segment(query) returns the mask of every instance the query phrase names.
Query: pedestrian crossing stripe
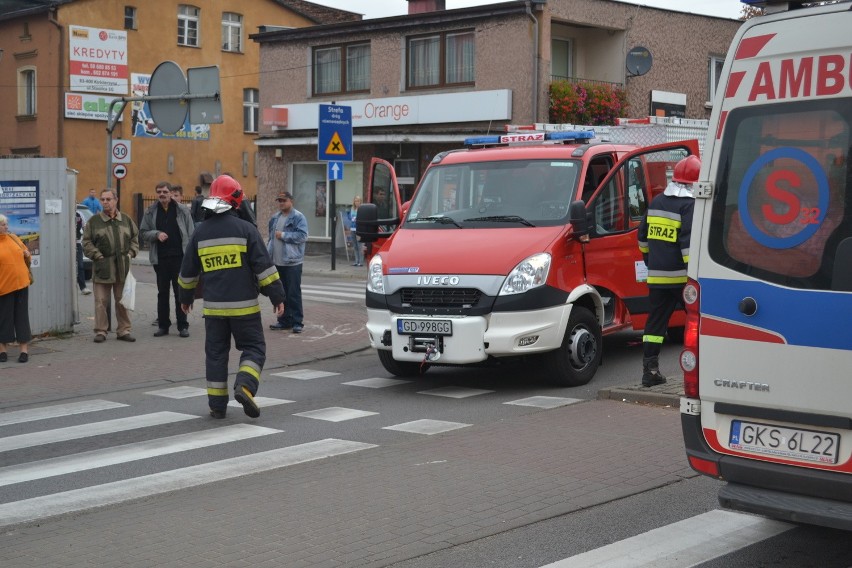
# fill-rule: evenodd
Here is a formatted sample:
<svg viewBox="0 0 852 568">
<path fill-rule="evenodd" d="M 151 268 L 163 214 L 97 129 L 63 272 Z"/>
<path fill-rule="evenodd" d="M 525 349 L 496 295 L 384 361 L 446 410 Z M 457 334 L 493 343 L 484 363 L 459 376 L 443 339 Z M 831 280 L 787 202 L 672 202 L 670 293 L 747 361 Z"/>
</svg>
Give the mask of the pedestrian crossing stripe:
<svg viewBox="0 0 852 568">
<path fill-rule="evenodd" d="M 4 527 L 93 508 L 107 506 L 206 484 L 269 471 L 289 466 L 379 447 L 373 444 L 329 438 L 313 442 L 171 470 L 128 479 L 21 500 L 0 505 L 0 527 Z"/>
<path fill-rule="evenodd" d="M 346 156 L 348 153 L 339 134 L 335 131 L 329 142 L 324 154 Z"/>
<path fill-rule="evenodd" d="M 715 510 L 677 522 L 568 558 L 547 565 L 540 568 L 620 568 L 628 565 L 632 568 L 681 568 L 685 566 L 695 566 L 736 551 L 789 530 L 793 525 L 750 515 L 722 510 Z"/>
</svg>

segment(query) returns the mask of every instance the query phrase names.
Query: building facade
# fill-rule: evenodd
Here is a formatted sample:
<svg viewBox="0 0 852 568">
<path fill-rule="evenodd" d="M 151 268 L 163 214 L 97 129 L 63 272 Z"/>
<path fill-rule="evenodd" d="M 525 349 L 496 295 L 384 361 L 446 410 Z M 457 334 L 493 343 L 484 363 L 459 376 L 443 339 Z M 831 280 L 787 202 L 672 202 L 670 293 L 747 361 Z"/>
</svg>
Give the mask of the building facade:
<svg viewBox="0 0 852 568">
<path fill-rule="evenodd" d="M 191 199 L 195 185 L 207 186 L 218 173 L 228 172 L 240 181 L 249 197 L 257 193 L 257 148 L 254 143 L 259 124 L 259 45 L 247 37 L 258 30 L 294 28 L 362 19 L 360 15 L 299 0 L 184 0 L 152 0 L 130 3 L 120 0 L 2 0 L 0 8 L 0 155 L 66 157 L 69 167 L 78 171 L 77 201 L 87 196 L 89 188 L 120 187 L 124 211 L 130 208 L 127 198 L 134 194 L 152 195 L 155 184 L 162 179 L 183 187 L 186 199 Z M 185 73 L 189 68 L 219 66 L 222 124 L 185 125 L 174 134 L 162 133 L 151 118 L 149 103 L 128 102 L 112 137 L 129 143 L 130 157 L 123 180 L 109 179 L 107 122 L 111 100 L 146 95 L 152 72 L 164 61 L 175 61 Z"/>
<path fill-rule="evenodd" d="M 394 163 L 406 198 L 436 152 L 459 147 L 465 135 L 502 132 L 506 124 L 528 124 L 550 121 L 550 84 L 557 79 L 607 85 L 625 91 L 630 117 L 665 115 L 709 119 L 717 78 L 728 47 L 741 21 L 664 10 L 612 0 L 521 0 L 446 11 L 444 0 L 410 0 L 407 15 L 260 33 L 250 37 L 260 45 L 260 105 L 263 113 L 258 138 L 258 211 L 265 218 L 274 210 L 273 195 L 285 190 L 294 193 L 296 205 L 308 217 L 312 241 L 330 241 L 331 214 L 346 208 L 366 185 L 372 156 Z M 336 204 L 327 203 L 327 164 L 317 159 L 318 104 L 346 105 L 352 108 L 353 160 L 344 164 L 343 181 L 336 181 Z"/>
</svg>

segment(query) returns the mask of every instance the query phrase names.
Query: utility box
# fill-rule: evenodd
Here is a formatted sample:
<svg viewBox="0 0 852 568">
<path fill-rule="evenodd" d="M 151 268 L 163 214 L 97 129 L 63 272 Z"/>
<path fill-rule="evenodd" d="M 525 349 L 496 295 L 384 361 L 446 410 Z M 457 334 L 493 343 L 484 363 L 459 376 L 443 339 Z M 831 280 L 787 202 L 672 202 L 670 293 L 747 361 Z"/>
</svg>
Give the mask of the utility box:
<svg viewBox="0 0 852 568">
<path fill-rule="evenodd" d="M 29 317 L 33 335 L 66 333 L 72 331 L 77 313 L 76 261 L 75 212 L 76 171 L 68 169 L 65 158 L 27 158 L 5 157 L 0 160 L 0 212 L 9 219 L 9 231 L 17 234 L 28 247 L 32 256 L 32 269 L 34 280 L 29 292 Z"/>
</svg>

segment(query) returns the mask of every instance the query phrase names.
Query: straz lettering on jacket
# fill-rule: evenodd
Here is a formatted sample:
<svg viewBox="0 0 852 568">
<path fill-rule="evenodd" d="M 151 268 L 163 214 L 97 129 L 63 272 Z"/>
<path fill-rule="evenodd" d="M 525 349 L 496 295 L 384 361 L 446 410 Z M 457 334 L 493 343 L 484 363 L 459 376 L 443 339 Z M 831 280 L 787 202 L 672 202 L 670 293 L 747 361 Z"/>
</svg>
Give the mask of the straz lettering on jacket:
<svg viewBox="0 0 852 568">
<path fill-rule="evenodd" d="M 226 245 L 210 246 L 199 249 L 199 255 L 204 273 L 224 269 L 237 268 L 242 266 L 242 254 L 246 253 L 246 245 Z"/>
<path fill-rule="evenodd" d="M 655 224 L 649 221 L 647 238 L 671 242 L 677 242 L 677 230 L 674 226 Z"/>
</svg>

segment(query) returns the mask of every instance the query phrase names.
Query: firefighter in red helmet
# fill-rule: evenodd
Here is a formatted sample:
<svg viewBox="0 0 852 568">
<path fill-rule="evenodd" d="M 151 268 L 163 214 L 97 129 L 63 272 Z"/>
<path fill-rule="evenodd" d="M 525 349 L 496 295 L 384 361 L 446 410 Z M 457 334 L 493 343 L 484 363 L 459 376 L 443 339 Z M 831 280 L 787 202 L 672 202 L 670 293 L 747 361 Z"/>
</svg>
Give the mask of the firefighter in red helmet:
<svg viewBox="0 0 852 568">
<path fill-rule="evenodd" d="M 692 155 L 679 161 L 674 168 L 673 176 L 663 193 L 653 199 L 639 227 L 638 244 L 648 270 L 648 280 L 650 309 L 643 336 L 643 365 L 642 386 L 649 387 L 666 383 L 666 379 L 659 370 L 659 356 L 670 318 L 681 299 L 683 288 L 687 280 L 687 266 L 689 258 L 690 238 L 694 204 L 693 183 L 697 181 L 701 165 L 699 157 Z"/>
<path fill-rule="evenodd" d="M 202 291 L 206 338 L 205 343 L 207 388 L 210 413 L 214 418 L 225 418 L 229 398 L 228 383 L 228 360 L 232 336 L 236 347 L 242 353 L 234 385 L 234 396 L 249 417 L 259 417 L 259 409 L 254 399 L 258 389 L 260 376 L 266 356 L 258 293 L 269 297 L 279 317 L 284 311 L 284 291 L 276 268 L 272 262 L 256 227 L 238 217 L 237 212 L 243 199 L 243 192 L 238 182 L 229 176 L 221 175 L 214 180 L 208 198 L 204 199 L 202 207 L 207 210 L 207 219 L 196 228 L 187 246 L 179 276 L 181 308 L 187 313 L 192 309 L 195 289 L 202 274 L 204 282 Z"/>
</svg>

